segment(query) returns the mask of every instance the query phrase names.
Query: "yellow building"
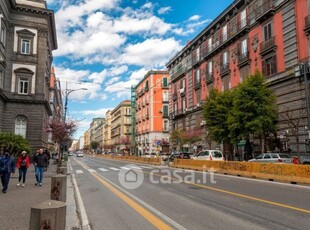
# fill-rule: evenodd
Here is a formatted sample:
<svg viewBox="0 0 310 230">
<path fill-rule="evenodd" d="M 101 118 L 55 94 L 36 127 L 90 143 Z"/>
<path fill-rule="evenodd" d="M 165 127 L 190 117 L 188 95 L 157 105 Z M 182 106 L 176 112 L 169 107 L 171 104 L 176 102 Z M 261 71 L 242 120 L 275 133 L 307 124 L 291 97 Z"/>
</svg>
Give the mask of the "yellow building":
<svg viewBox="0 0 310 230">
<path fill-rule="evenodd" d="M 111 112 L 112 111 L 108 110 L 105 115 L 106 123 L 105 121 L 104 130 L 104 151 L 106 151 L 107 152 L 112 150 L 111 141 Z"/>
<path fill-rule="evenodd" d="M 84 149 L 85 149 L 89 150 L 90 148 L 90 139 L 89 130 L 88 130 L 84 132 Z"/>
<path fill-rule="evenodd" d="M 129 152 L 131 140 L 130 134 L 131 136 L 131 102 L 130 100 L 126 100 L 122 102 L 111 112 L 111 143 L 113 147 L 113 151 L 117 153 L 124 153 L 125 151 Z"/>
</svg>

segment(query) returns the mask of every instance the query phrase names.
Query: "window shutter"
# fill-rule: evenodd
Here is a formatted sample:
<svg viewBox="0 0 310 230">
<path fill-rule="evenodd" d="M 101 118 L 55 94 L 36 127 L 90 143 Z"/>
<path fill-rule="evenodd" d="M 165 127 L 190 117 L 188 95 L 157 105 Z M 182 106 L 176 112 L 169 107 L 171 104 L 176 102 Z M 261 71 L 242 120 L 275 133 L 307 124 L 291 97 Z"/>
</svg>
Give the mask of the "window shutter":
<svg viewBox="0 0 310 230">
<path fill-rule="evenodd" d="M 266 76 L 267 71 L 266 68 L 266 61 L 264 60 L 262 60 L 262 71 L 265 78 Z"/>
<path fill-rule="evenodd" d="M 167 86 L 168 85 L 167 78 L 163 78 L 163 86 Z"/>
</svg>

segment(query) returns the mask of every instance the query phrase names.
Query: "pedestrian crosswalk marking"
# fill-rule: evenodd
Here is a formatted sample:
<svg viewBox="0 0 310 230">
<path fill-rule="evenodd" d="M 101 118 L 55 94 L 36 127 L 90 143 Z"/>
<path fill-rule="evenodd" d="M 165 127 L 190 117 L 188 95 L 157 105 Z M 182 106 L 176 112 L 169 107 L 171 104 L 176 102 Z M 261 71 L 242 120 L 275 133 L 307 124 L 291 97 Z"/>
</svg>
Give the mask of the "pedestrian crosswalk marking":
<svg viewBox="0 0 310 230">
<path fill-rule="evenodd" d="M 104 172 L 108 171 L 110 171 L 104 168 L 98 168 L 99 170 Z"/>
<path fill-rule="evenodd" d="M 119 171 L 120 169 L 112 167 L 108 168 L 115 171 Z"/>
<path fill-rule="evenodd" d="M 76 173 L 79 174 L 83 173 L 83 171 L 81 170 L 76 170 Z"/>
<path fill-rule="evenodd" d="M 88 171 L 92 173 L 96 172 L 96 170 L 92 169 L 88 169 Z"/>
</svg>

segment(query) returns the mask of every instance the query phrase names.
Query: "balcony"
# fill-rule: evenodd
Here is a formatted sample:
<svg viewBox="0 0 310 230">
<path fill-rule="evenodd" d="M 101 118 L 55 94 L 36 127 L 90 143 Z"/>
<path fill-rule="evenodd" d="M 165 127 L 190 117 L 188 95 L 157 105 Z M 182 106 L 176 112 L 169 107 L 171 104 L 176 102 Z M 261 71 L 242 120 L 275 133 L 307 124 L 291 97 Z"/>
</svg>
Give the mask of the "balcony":
<svg viewBox="0 0 310 230">
<path fill-rule="evenodd" d="M 146 114 L 145 117 L 148 121 L 149 118 L 149 114 Z"/>
<path fill-rule="evenodd" d="M 223 64 L 220 68 L 220 73 L 221 77 L 222 77 L 229 74 L 230 72 L 229 63 L 227 63 Z"/>
<path fill-rule="evenodd" d="M 210 73 L 206 73 L 206 83 L 209 84 L 213 83 L 214 79 L 213 78 L 213 73 L 212 72 Z"/>
<path fill-rule="evenodd" d="M 249 53 L 247 50 L 246 52 L 239 54 L 238 59 L 238 66 L 239 68 L 243 66 L 248 65 L 250 61 L 249 57 Z"/>
<path fill-rule="evenodd" d="M 182 67 L 181 63 L 177 68 L 175 72 L 171 75 L 171 80 L 175 79 L 180 76 L 184 76 L 182 75 L 185 74 L 186 70 L 186 68 Z"/>
<path fill-rule="evenodd" d="M 169 99 L 167 98 L 163 98 L 162 101 L 164 103 L 169 103 Z"/>
<path fill-rule="evenodd" d="M 169 88 L 168 84 L 163 84 L 162 82 L 161 87 L 164 89 L 168 89 Z"/>
<path fill-rule="evenodd" d="M 185 87 L 180 89 L 180 93 L 181 97 L 185 96 L 186 95 L 186 91 Z"/>
<path fill-rule="evenodd" d="M 274 8 L 273 0 L 255 0 L 249 7 L 249 15 L 250 25 L 254 24 L 254 23 L 262 20 L 266 18 L 267 16 L 275 11 L 275 6 Z"/>
<path fill-rule="evenodd" d="M 308 36 L 310 33 L 310 15 L 309 15 L 305 17 L 305 29 L 304 30 Z"/>
<path fill-rule="evenodd" d="M 264 55 L 270 52 L 275 50 L 276 47 L 275 42 L 275 37 L 271 37 L 271 38 L 267 40 L 262 42 L 260 45 L 260 54 L 263 55 Z"/>
<path fill-rule="evenodd" d="M 193 52 L 195 52 L 192 56 L 192 65 L 194 66 L 199 63 L 199 62 L 201 59 L 200 54 L 198 55 L 197 56 L 196 51 Z"/>
</svg>

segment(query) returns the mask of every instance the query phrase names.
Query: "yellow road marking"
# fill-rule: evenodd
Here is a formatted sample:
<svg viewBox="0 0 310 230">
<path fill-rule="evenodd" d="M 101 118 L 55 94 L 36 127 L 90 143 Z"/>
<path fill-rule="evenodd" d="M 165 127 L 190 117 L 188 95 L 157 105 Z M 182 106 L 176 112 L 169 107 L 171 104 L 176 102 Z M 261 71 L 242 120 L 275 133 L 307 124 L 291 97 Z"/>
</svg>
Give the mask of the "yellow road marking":
<svg viewBox="0 0 310 230">
<path fill-rule="evenodd" d="M 252 200 L 276 206 L 293 210 L 298 211 L 304 213 L 310 214 L 310 210 L 306 209 L 299 208 L 294 206 L 287 205 L 276 202 L 271 201 L 242 194 L 225 190 L 216 188 L 213 187 L 200 184 L 183 181 L 180 180 L 172 177 L 170 177 L 167 175 L 162 175 L 155 173 L 152 174 L 159 177 L 160 177 L 164 176 L 169 178 L 172 180 L 181 182 L 187 184 L 199 187 L 210 190 L 216 191 L 222 193 L 231 195 L 236 197 L 240 197 L 245 199 Z M 143 171 L 143 173 L 147 174 L 151 174 L 152 173 Z"/>
<path fill-rule="evenodd" d="M 166 230 L 170 230 L 172 228 L 150 212 L 144 208 L 136 202 L 117 189 L 101 177 L 100 177 L 95 173 L 91 173 L 97 180 L 109 189 L 116 195 L 129 205 L 131 207 L 142 216 L 151 223 L 158 229 Z M 79 162 L 81 166 L 87 170 L 89 168 L 84 164 L 80 162 Z"/>
</svg>

